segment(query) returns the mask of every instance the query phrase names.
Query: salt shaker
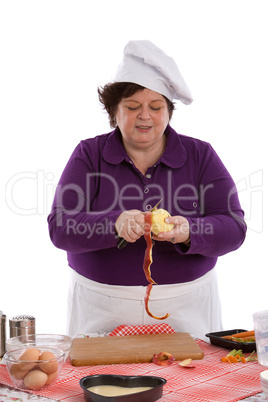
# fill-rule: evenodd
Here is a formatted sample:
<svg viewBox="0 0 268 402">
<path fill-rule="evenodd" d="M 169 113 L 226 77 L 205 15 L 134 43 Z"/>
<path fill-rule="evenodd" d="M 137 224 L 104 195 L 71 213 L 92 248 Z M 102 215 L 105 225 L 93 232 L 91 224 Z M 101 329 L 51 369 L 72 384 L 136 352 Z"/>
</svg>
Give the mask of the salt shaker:
<svg viewBox="0 0 268 402">
<path fill-rule="evenodd" d="M 27 337 L 30 335 L 35 335 L 35 319 L 33 316 L 29 315 L 19 315 L 13 317 L 9 320 L 10 332 L 10 338 L 12 337 L 19 336 L 23 336 L 23 341 L 27 341 Z"/>
<path fill-rule="evenodd" d="M 0 313 L 0 357 L 4 357 L 3 356 L 5 353 L 6 334 L 6 315 L 3 314 L 1 310 Z"/>
</svg>

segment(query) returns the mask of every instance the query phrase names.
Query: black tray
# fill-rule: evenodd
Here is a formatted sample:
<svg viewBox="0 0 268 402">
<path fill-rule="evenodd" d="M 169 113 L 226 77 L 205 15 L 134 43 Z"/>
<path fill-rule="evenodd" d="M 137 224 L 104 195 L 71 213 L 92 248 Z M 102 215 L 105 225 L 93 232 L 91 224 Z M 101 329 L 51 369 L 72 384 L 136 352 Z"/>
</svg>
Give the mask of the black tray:
<svg viewBox="0 0 268 402">
<path fill-rule="evenodd" d="M 232 330 L 222 331 L 218 332 L 214 332 L 206 334 L 206 336 L 211 339 L 210 340 L 211 344 L 228 349 L 232 350 L 233 349 L 241 350 L 245 353 L 249 353 L 255 351 L 256 351 L 256 343 L 254 342 L 244 343 L 232 341 L 222 338 L 222 336 L 230 335 L 235 334 L 241 332 L 247 331 L 248 330 L 240 329 L 234 329 Z"/>
</svg>

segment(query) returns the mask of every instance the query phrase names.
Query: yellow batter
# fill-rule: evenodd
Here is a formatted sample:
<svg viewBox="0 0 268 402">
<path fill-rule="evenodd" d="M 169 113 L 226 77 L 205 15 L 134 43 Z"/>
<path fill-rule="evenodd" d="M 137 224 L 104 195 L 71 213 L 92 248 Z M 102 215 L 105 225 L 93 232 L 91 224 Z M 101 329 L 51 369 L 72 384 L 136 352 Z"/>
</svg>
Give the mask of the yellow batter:
<svg viewBox="0 0 268 402">
<path fill-rule="evenodd" d="M 88 388 L 88 390 L 96 394 L 98 394 L 102 396 L 109 396 L 107 397 L 114 396 L 118 396 L 131 394 L 145 391 L 150 389 L 153 387 L 130 387 L 132 388 L 110 385 L 101 385 L 97 386 L 93 386 Z"/>
</svg>

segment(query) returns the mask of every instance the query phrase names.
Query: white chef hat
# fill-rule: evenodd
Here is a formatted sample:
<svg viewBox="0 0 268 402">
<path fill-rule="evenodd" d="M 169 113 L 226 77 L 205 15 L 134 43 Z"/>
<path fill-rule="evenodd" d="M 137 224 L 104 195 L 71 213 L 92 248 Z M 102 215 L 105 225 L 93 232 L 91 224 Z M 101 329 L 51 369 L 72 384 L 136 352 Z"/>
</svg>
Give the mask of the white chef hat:
<svg viewBox="0 0 268 402">
<path fill-rule="evenodd" d="M 136 41 L 129 41 L 124 50 L 124 57 L 116 72 L 115 77 L 115 82 L 130 82 L 138 84 L 166 96 L 171 101 L 176 98 L 187 105 L 193 101 L 191 93 L 184 80 L 174 60 L 163 52 L 163 51 L 148 40 L 138 40 Z"/>
</svg>

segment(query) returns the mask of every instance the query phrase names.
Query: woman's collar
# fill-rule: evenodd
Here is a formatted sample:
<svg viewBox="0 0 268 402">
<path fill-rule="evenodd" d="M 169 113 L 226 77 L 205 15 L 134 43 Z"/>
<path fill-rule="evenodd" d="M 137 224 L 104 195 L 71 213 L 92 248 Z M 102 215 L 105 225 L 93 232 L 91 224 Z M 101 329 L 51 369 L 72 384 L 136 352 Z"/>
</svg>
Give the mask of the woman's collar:
<svg viewBox="0 0 268 402">
<path fill-rule="evenodd" d="M 187 159 L 187 153 L 185 148 L 182 143 L 180 136 L 169 124 L 165 131 L 165 135 L 167 136 L 167 140 L 165 150 L 159 161 L 172 168 L 178 168 L 184 165 Z M 129 160 L 128 156 L 123 145 L 120 131 L 117 127 L 115 130 L 110 133 L 104 147 L 103 152 L 103 156 L 106 162 L 113 164 L 118 164 L 125 160 Z"/>
</svg>

